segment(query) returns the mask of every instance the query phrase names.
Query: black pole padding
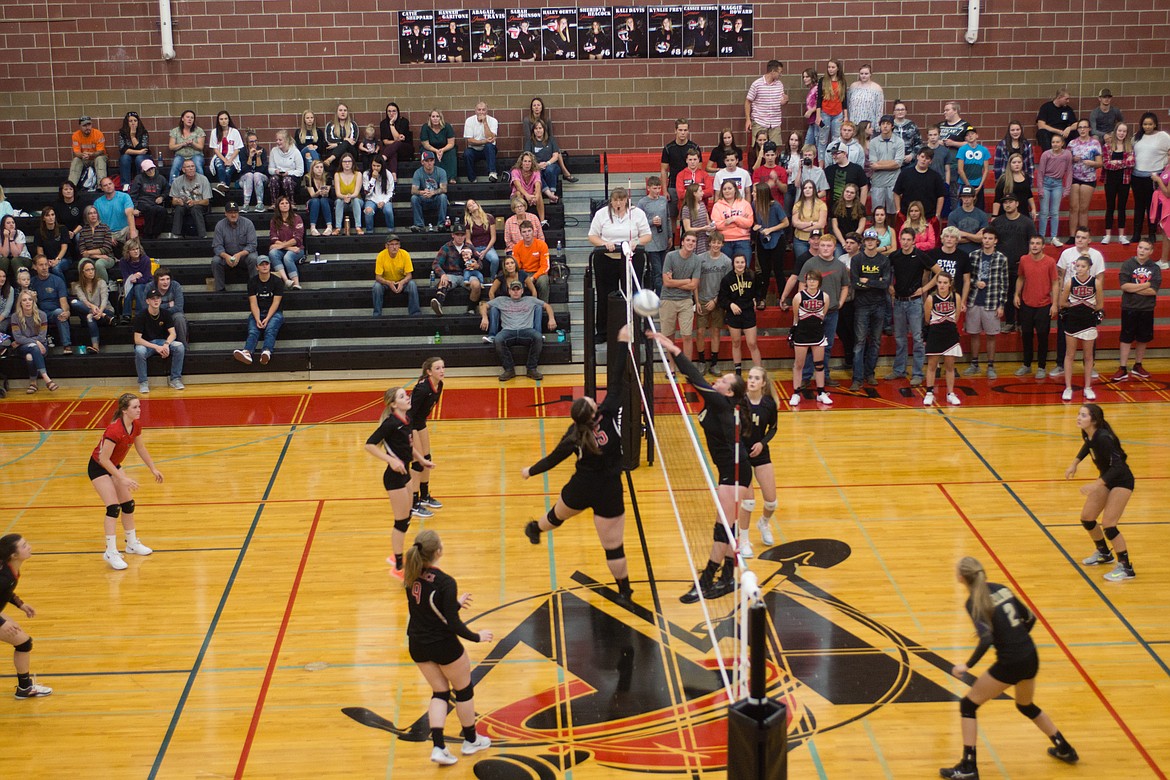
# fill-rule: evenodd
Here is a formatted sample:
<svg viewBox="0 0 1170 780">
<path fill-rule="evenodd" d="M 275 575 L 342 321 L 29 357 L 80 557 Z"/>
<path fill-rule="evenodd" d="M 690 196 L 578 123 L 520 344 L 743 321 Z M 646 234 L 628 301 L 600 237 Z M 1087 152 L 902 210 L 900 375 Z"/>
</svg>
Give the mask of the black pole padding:
<svg viewBox="0 0 1170 780">
<path fill-rule="evenodd" d="M 756 603 L 749 608 L 748 621 L 749 662 L 749 697 L 730 706 L 728 722 L 728 780 L 787 780 L 787 739 L 788 711 L 784 704 L 766 697 L 767 613 L 764 603 Z"/>
<path fill-rule="evenodd" d="M 597 392 L 597 372 L 595 335 L 596 331 L 595 322 L 595 300 L 593 258 L 595 254 L 591 251 L 583 278 L 584 377 L 584 394 L 591 398 L 596 398 Z"/>
<path fill-rule="evenodd" d="M 655 355 L 655 342 L 645 338 L 643 331 L 636 336 L 637 342 L 644 347 L 644 355 L 642 373 L 643 390 L 647 403 L 643 411 L 648 465 L 653 465 L 655 454 L 655 445 L 654 440 L 650 433 L 654 418 L 654 391 L 655 379 L 654 375 Z M 645 320 L 638 319 L 640 326 Z"/>
<path fill-rule="evenodd" d="M 623 468 L 627 470 L 637 469 L 641 460 L 641 417 L 639 413 L 641 405 L 636 368 L 628 357 L 628 345 L 618 340 L 618 334 L 626 324 L 626 301 L 619 291 L 610 294 L 608 312 L 607 387 L 616 387 L 617 371 L 627 371 L 626 393 L 622 401 L 622 424 Z"/>
</svg>

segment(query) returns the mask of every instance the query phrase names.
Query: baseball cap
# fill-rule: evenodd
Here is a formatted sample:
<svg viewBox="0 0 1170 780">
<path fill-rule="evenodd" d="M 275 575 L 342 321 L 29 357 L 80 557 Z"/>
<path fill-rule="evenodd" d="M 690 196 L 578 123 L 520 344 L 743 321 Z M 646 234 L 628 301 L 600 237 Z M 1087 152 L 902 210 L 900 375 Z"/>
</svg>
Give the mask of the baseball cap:
<svg viewBox="0 0 1170 780">
<path fill-rule="evenodd" d="M 156 298 L 162 299 L 162 294 L 160 290 L 156 287 L 152 287 L 147 290 L 146 297 L 147 299 Z"/>
<path fill-rule="evenodd" d="M 144 171 L 152 169 L 156 167 L 156 164 L 152 160 L 148 159 L 141 164 L 141 169 Z"/>
<path fill-rule="evenodd" d="M 894 124 L 894 117 L 888 114 L 882 116 L 879 121 L 879 125 L 885 123 Z"/>
<path fill-rule="evenodd" d="M 842 144 L 835 147 L 831 152 L 834 156 L 838 154 L 844 154 L 848 155 L 848 149 Z"/>
<path fill-rule="evenodd" d="M 1105 88 L 1100 91 L 1098 96 L 1102 98 L 1112 98 L 1113 95 L 1110 89 Z"/>
<path fill-rule="evenodd" d="M 240 208 L 238 204 L 234 202 L 230 201 L 225 204 L 225 213 L 235 212 L 239 212 Z"/>
<path fill-rule="evenodd" d="M 400 237 L 395 233 L 392 232 L 387 235 L 386 239 L 386 243 L 397 242 L 401 243 Z"/>
<path fill-rule="evenodd" d="M 257 261 L 257 265 L 266 264 L 271 266 L 271 259 L 266 255 L 263 254 L 258 257 Z"/>
<path fill-rule="evenodd" d="M 1013 192 L 1008 192 L 1000 199 L 1001 203 L 1004 202 L 1011 201 L 1018 202 L 1018 198 Z"/>
<path fill-rule="evenodd" d="M 960 188 L 959 193 L 960 197 L 965 196 L 974 196 L 975 191 L 972 187 L 968 186 L 964 186 Z"/>
<path fill-rule="evenodd" d="M 421 161 L 433 161 L 436 159 L 435 155 L 432 151 L 426 150 L 421 155 Z"/>
<path fill-rule="evenodd" d="M 819 229 L 812 229 L 810 232 L 810 238 L 816 238 L 820 237 L 823 233 L 823 231 Z"/>
<path fill-rule="evenodd" d="M 880 240 L 879 234 L 875 229 L 871 228 L 867 228 L 863 234 L 863 239 L 867 240 L 871 239 L 876 240 Z"/>
<path fill-rule="evenodd" d="M 81 115 L 78 120 L 78 124 L 83 124 L 92 122 L 92 118 L 88 115 Z"/>
<path fill-rule="evenodd" d="M 523 283 L 517 280 L 512 280 L 509 284 L 509 289 L 523 289 Z"/>
</svg>

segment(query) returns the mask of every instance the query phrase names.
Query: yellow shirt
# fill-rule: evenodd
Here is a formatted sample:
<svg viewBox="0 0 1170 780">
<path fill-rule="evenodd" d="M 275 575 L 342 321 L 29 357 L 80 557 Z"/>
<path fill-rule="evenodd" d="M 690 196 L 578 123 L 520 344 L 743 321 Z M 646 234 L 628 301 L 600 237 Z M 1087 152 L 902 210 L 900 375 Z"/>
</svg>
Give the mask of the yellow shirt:
<svg viewBox="0 0 1170 780">
<path fill-rule="evenodd" d="M 376 257 L 376 276 L 391 282 L 398 282 L 412 274 L 413 268 L 411 256 L 404 249 L 399 249 L 395 256 L 391 258 L 388 251 L 384 249 Z"/>
</svg>

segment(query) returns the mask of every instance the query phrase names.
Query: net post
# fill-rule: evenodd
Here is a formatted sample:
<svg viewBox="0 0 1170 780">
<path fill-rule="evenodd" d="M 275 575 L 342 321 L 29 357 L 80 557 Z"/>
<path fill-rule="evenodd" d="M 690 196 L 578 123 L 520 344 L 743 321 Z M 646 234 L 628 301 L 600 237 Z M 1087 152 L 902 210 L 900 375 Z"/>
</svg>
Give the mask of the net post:
<svg viewBox="0 0 1170 780">
<path fill-rule="evenodd" d="M 646 400 L 644 405 L 642 417 L 645 424 L 647 465 L 653 465 L 655 456 L 655 445 L 651 430 L 654 420 L 654 383 L 655 379 L 654 370 L 655 356 L 652 342 L 646 339 L 644 333 L 632 334 L 636 344 L 644 344 L 644 351 L 642 377 L 643 394 Z"/>
<path fill-rule="evenodd" d="M 728 720 L 728 778 L 738 780 L 787 780 L 787 732 L 788 712 L 785 704 L 766 697 L 767 647 L 767 608 L 762 600 L 755 575 L 748 570 L 742 577 L 741 587 L 746 608 L 744 620 L 747 627 L 747 643 L 750 660 L 750 679 L 747 697 L 731 705 Z"/>
<path fill-rule="evenodd" d="M 583 297 L 584 357 L 584 394 L 591 398 L 595 398 L 597 394 L 597 371 L 595 333 L 596 333 L 595 320 L 596 316 L 595 307 L 594 272 L 593 264 L 595 252 L 591 251 L 588 258 L 583 280 Z"/>
</svg>

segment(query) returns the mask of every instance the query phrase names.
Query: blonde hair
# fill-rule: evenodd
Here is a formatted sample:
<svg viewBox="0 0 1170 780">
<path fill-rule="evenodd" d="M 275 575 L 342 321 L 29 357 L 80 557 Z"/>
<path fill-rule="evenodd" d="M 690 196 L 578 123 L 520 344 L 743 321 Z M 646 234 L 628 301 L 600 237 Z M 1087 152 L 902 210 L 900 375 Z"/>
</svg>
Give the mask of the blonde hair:
<svg viewBox="0 0 1170 780">
<path fill-rule="evenodd" d="M 384 421 L 394 413 L 393 404 L 400 390 L 406 392 L 405 387 L 400 386 L 390 388 L 385 391 L 383 398 L 384 407 L 379 418 L 380 422 Z"/>
<path fill-rule="evenodd" d="M 757 371 L 762 375 L 763 387 L 763 394 L 774 401 L 778 400 L 774 385 L 767 371 L 761 366 L 753 366 L 749 371 L 749 377 L 752 372 Z"/>
<path fill-rule="evenodd" d="M 16 307 L 12 314 L 12 320 L 19 323 L 22 328 L 26 328 L 30 322 L 38 330 L 45 325 L 42 315 L 37 305 L 37 294 L 30 289 L 26 289 L 19 294 Z M 23 310 L 22 303 L 26 298 L 31 300 L 33 304 L 33 309 L 32 314 L 26 317 Z"/>
<path fill-rule="evenodd" d="M 476 200 L 473 199 L 469 202 L 474 203 L 477 214 L 472 212 L 470 208 L 465 205 L 465 219 L 469 227 L 475 225 L 486 227 L 490 224 L 489 216 L 482 207 Z"/>
<path fill-rule="evenodd" d="M 958 561 L 958 573 L 968 587 L 971 598 L 971 616 L 977 625 L 985 626 L 987 634 L 991 631 L 994 606 L 988 586 L 986 574 L 981 563 L 973 557 L 967 556 Z"/>
<path fill-rule="evenodd" d="M 1113 152 L 1113 144 L 1116 143 L 1116 131 L 1117 127 L 1124 125 L 1128 132 L 1129 128 L 1128 123 L 1120 122 L 1115 126 L 1114 131 L 1105 136 L 1105 142 L 1108 149 Z M 1122 141 L 1123 150 L 1126 154 L 1133 152 L 1133 146 L 1132 133 L 1127 132 L 1126 136 Z M 3 193 L 0 189 L 0 200 L 3 200 Z"/>
<path fill-rule="evenodd" d="M 538 161 L 533 153 L 525 151 L 519 154 L 513 167 L 513 170 L 522 170 L 522 165 L 525 159 L 530 159 L 532 163 L 532 172 L 539 174 Z"/>
<path fill-rule="evenodd" d="M 413 542 L 405 551 L 403 578 L 405 589 L 410 590 L 421 575 L 423 570 L 434 562 L 441 548 L 441 541 L 436 531 L 428 529 L 418 533 Z"/>
</svg>

